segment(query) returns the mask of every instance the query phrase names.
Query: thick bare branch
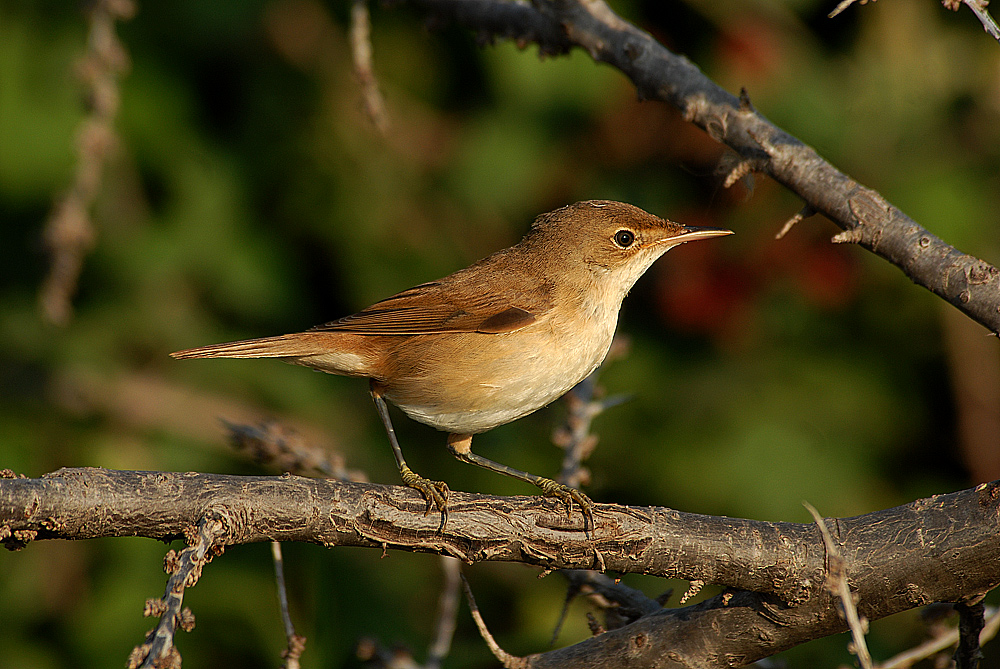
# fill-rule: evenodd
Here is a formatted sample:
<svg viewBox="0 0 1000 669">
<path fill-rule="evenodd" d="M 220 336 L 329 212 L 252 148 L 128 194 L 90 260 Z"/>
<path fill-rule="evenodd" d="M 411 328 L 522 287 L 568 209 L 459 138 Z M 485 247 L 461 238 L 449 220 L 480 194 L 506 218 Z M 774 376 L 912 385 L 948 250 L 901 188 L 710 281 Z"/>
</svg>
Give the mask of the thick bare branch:
<svg viewBox="0 0 1000 669">
<path fill-rule="evenodd" d="M 702 581 L 773 594 L 792 604 L 803 603 L 821 591 L 826 558 L 822 539 L 814 524 L 778 523 L 689 514 L 662 507 L 632 507 L 610 504 L 596 504 L 594 536 L 588 539 L 579 513 L 569 517 L 560 503 L 542 497 L 501 497 L 455 492 L 451 506 L 454 523 L 438 533 L 438 519 L 423 515 L 425 500 L 408 487 L 293 477 L 253 477 L 190 473 L 141 472 L 80 468 L 60 470 L 37 479 L 0 478 L 0 540 L 10 543 L 16 537 L 79 539 L 112 536 L 143 536 L 167 540 L 177 538 L 208 513 L 214 513 L 226 527 L 224 545 L 276 540 L 447 553 L 470 563 L 481 561 L 517 561 L 549 568 L 592 568 L 594 547 L 601 551 L 608 570 Z M 875 571 L 883 582 L 897 585 L 890 597 L 918 604 L 941 600 L 948 592 L 965 596 L 989 590 L 1000 571 L 994 555 L 1000 482 L 847 519 L 827 520 L 840 542 L 853 587 L 865 602 L 864 580 Z M 932 583 L 911 582 L 912 573 L 899 557 L 927 561 L 935 576 Z M 943 549 L 955 555 L 975 554 L 982 561 L 940 565 Z"/>
<path fill-rule="evenodd" d="M 708 623 L 694 638 L 707 650 L 713 646 L 754 659 L 845 627 L 823 586 L 826 570 L 824 544 L 815 524 L 773 523 L 687 514 L 664 508 L 596 504 L 593 538 L 586 537 L 582 517 L 568 518 L 559 503 L 535 497 L 503 498 L 453 492 L 448 530 L 439 533 L 436 518 L 422 515 L 425 503 L 419 493 L 404 487 L 294 477 L 244 477 L 188 473 L 128 472 L 97 469 L 65 469 L 38 479 L 0 478 L 0 540 L 57 538 L 79 539 L 103 536 L 143 536 L 171 540 L 208 514 L 222 523 L 223 544 L 287 540 L 450 554 L 469 562 L 492 560 L 521 562 L 549 568 L 589 568 L 598 549 L 608 569 L 717 583 L 757 593 L 735 592 L 683 610 L 687 613 L 646 616 L 632 624 L 588 640 L 601 654 L 623 652 L 622 644 L 643 655 L 678 640 L 676 627 Z M 852 591 L 859 593 L 859 613 L 872 620 L 934 601 L 957 601 L 991 589 L 1000 582 L 996 543 L 1000 486 L 999 482 L 853 518 L 825 520 L 841 547 Z M 537 666 L 560 666 L 549 661 L 569 662 L 574 651 L 563 649 L 536 657 Z M 697 654 L 691 640 L 681 646 Z"/>
<path fill-rule="evenodd" d="M 939 239 L 885 200 L 879 193 L 860 184 L 828 163 L 813 149 L 769 121 L 757 111 L 714 83 L 688 60 L 669 51 L 649 35 L 617 16 L 602 0 L 536 0 L 531 4 L 517 0 L 408 0 L 436 20 L 452 20 L 483 35 L 538 43 L 543 53 L 563 53 L 575 46 L 583 47 L 596 61 L 610 63 L 631 79 L 642 99 L 666 101 L 681 111 L 687 119 L 736 151 L 744 160 L 799 195 L 811 209 L 826 216 L 850 235 L 839 240 L 857 243 L 900 268 L 912 281 L 934 292 L 995 333 L 1000 333 L 1000 270 L 985 261 L 963 253 Z"/>
</svg>

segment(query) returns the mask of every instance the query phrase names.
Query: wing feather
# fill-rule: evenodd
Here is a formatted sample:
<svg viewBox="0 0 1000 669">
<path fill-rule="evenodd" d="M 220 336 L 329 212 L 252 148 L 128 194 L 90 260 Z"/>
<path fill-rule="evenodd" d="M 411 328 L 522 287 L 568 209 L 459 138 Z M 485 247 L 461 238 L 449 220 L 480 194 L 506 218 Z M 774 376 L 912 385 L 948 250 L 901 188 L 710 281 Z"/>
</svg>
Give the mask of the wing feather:
<svg viewBox="0 0 1000 669">
<path fill-rule="evenodd" d="M 495 293 L 483 295 L 481 281 L 472 282 L 464 281 L 456 274 L 435 282 L 422 284 L 381 301 L 361 311 L 332 322 L 311 329 L 319 331 L 336 331 L 375 335 L 410 335 L 452 332 L 481 332 L 494 333 L 515 331 L 533 322 L 551 307 L 551 288 L 547 283 L 528 285 L 523 279 L 507 280 L 501 293 L 504 297 L 498 299 Z M 512 289 L 511 283 L 520 284 L 521 290 Z"/>
</svg>

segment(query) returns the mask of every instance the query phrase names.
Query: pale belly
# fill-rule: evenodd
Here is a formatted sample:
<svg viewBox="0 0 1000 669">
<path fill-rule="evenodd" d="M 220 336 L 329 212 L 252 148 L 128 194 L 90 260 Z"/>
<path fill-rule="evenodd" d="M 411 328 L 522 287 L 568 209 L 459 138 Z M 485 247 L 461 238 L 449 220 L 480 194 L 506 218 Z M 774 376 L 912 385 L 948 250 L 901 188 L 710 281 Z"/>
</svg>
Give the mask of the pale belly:
<svg viewBox="0 0 1000 669">
<path fill-rule="evenodd" d="M 579 331 L 555 333 L 550 325 L 537 323 L 516 332 L 501 334 L 458 333 L 438 336 L 451 338 L 451 345 L 444 347 L 424 347 L 417 357 L 412 349 L 399 352 L 396 357 L 399 368 L 411 370 L 385 384 L 384 395 L 413 419 L 444 431 L 465 434 L 479 433 L 520 418 L 554 401 L 590 374 L 604 359 L 614 333 L 613 321 L 608 328 L 586 334 Z"/>
</svg>

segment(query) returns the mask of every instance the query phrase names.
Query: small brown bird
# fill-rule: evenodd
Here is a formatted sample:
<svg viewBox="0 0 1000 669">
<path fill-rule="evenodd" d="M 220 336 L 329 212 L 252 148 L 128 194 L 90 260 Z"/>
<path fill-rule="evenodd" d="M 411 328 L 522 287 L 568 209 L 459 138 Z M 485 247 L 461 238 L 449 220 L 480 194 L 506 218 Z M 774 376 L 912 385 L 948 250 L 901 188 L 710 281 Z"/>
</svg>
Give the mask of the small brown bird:
<svg viewBox="0 0 1000 669">
<path fill-rule="evenodd" d="M 172 353 L 173 358 L 279 358 L 329 373 L 370 378 L 370 391 L 388 435 L 404 483 L 416 489 L 446 517 L 448 485 L 418 476 L 405 464 L 384 400 L 389 400 L 414 419 L 448 433 L 447 446 L 456 458 L 533 484 L 570 505 L 575 499 L 589 522 L 593 503 L 581 491 L 490 460 L 471 452 L 472 436 L 523 417 L 560 397 L 601 365 L 611 344 L 623 298 L 645 270 L 667 250 L 684 242 L 731 234 L 730 230 L 685 226 L 654 216 L 632 205 L 610 201 L 584 201 L 538 216 L 527 235 L 518 243 L 439 280 L 418 285 L 344 318 L 299 333 L 206 346 Z"/>
</svg>

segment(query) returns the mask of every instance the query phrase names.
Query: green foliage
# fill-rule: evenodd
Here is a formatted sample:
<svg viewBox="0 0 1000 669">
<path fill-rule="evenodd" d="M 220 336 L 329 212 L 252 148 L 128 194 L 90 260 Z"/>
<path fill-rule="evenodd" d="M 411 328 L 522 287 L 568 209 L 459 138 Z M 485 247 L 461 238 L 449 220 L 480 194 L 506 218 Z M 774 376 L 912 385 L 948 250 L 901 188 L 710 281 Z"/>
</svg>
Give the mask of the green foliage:
<svg viewBox="0 0 1000 669">
<path fill-rule="evenodd" d="M 132 66 L 120 85 L 119 141 L 93 211 L 97 242 L 86 258 L 72 324 L 60 330 L 43 322 L 35 298 L 48 265 L 40 239 L 50 205 L 74 177 L 76 132 L 85 114 L 73 66 L 85 48 L 86 21 L 73 4 L 7 10 L 0 24 L 0 262 L 0 465 L 34 477 L 64 465 L 261 473 L 228 451 L 218 419 L 278 416 L 379 481 L 396 482 L 391 454 L 361 381 L 330 377 L 271 361 L 171 361 L 168 351 L 226 340 L 295 331 L 341 316 L 401 289 L 448 273 L 517 240 L 536 214 L 578 199 L 616 197 L 685 223 L 732 227 L 737 236 L 674 250 L 646 276 L 628 300 L 620 328 L 632 338 L 631 353 L 602 372 L 604 389 L 633 399 L 597 418 L 591 496 L 598 501 L 667 505 L 688 511 L 808 523 L 804 498 L 826 515 L 858 514 L 971 484 L 988 473 L 967 470 L 971 449 L 957 427 L 965 408 L 951 391 L 960 341 L 945 308 L 894 269 L 856 249 L 829 245 L 834 228 L 820 216 L 801 223 L 781 242 L 772 236 L 801 203 L 767 180 L 723 191 L 715 172 L 721 148 L 660 103 L 640 103 L 622 75 L 580 53 L 549 60 L 505 42 L 481 48 L 459 28 L 427 33 L 409 10 L 373 8 L 374 58 L 392 125 L 384 138 L 367 121 L 349 57 L 345 6 L 276 0 L 268 3 L 150 3 L 119 30 Z M 933 3 L 889 2 L 854 7 L 834 20 L 821 18 L 831 7 L 814 2 L 688 3 L 633 2 L 614 6 L 735 92 L 745 85 L 757 109 L 960 249 L 996 261 L 1000 150 L 998 50 L 968 12 L 947 13 Z M 0 646 L 18 667 L 117 667 L 151 624 L 140 617 L 143 601 L 163 592 L 162 545 L 146 540 L 42 545 L 0 556 Z M 303 667 L 351 667 L 354 642 L 363 635 L 406 644 L 421 657 L 431 637 L 439 577 L 436 557 L 293 545 L 286 552 L 296 625 L 309 639 Z M 283 642 L 266 549 L 234 547 L 211 565 L 187 598 L 199 625 L 177 642 L 189 666 L 275 666 Z M 482 564 L 468 571 L 485 616 L 503 646 L 521 654 L 544 649 L 565 595 L 556 575 L 538 582 L 532 569 Z M 560 455 L 548 439 L 563 410 L 555 407 L 476 439 L 484 455 L 543 474 L 556 472 Z M 525 486 L 455 463 L 443 449 L 443 435 L 406 423 L 397 426 L 414 469 L 461 489 L 527 495 Z M 463 613 L 450 667 L 492 666 L 492 660 Z M 915 641 L 917 620 L 875 624 L 872 643 L 883 657 Z M 797 666 L 833 667 L 846 661 L 843 638 L 794 650 Z M 559 643 L 585 637 L 585 604 L 576 603 Z M 655 596 L 668 584 L 636 577 L 630 581 Z"/>
</svg>

